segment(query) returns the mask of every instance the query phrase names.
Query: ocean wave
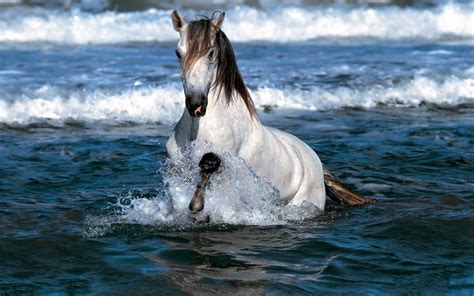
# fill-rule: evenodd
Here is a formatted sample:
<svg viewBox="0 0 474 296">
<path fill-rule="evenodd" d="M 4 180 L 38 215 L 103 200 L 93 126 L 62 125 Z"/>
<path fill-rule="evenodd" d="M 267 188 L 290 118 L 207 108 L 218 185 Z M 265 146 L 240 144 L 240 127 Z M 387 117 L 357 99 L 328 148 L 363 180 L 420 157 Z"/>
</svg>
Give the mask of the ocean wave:
<svg viewBox="0 0 474 296">
<path fill-rule="evenodd" d="M 370 88 L 364 89 L 355 89 L 347 87 L 342 87 L 332 90 L 316 87 L 310 90 L 277 89 L 268 87 L 260 88 L 255 92 L 256 103 L 260 106 L 274 106 L 280 108 L 310 110 L 321 110 L 338 109 L 348 107 L 353 107 L 372 108 L 378 105 L 383 104 L 391 106 L 408 107 L 415 107 L 425 103 L 441 106 L 454 106 L 467 103 L 474 103 L 474 78 L 460 78 L 453 76 L 443 81 L 439 82 L 425 77 L 418 77 L 407 83 L 396 86 L 390 86 L 376 85 Z"/>
<path fill-rule="evenodd" d="M 474 4 L 447 3 L 435 8 L 427 9 L 388 7 L 371 8 L 367 7 L 350 8 L 346 6 L 294 7 L 281 7 L 260 9 L 244 6 L 238 6 L 227 11 L 224 29 L 231 40 L 240 42 L 257 41 L 285 42 L 310 40 L 320 38 L 371 38 L 387 40 L 414 39 L 425 40 L 472 41 L 474 36 L 472 21 L 474 17 Z M 172 28 L 170 18 L 171 10 L 159 10 L 153 9 L 137 12 L 119 13 L 110 11 L 96 14 L 76 10 L 68 11 L 57 11 L 35 8 L 16 7 L 0 11 L 0 42 L 32 42 L 43 41 L 72 44 L 146 42 L 164 42 L 177 40 L 177 35 Z M 183 15 L 193 17 L 201 15 L 202 11 L 184 10 Z"/>
<path fill-rule="evenodd" d="M 181 84 L 174 83 L 156 87 L 143 87 L 124 91 L 118 94 L 111 94 L 105 91 L 101 91 L 68 93 L 51 86 L 45 86 L 19 98 L 10 98 L 0 99 L 0 122 L 8 124 L 28 124 L 47 120 L 60 123 L 72 120 L 86 122 L 104 121 L 112 124 L 124 122 L 146 123 L 159 122 L 165 124 L 172 124 L 178 120 L 184 109 L 184 97 Z M 393 106 L 417 106 L 426 103 L 442 106 L 451 106 L 474 103 L 474 81 L 472 68 L 467 70 L 464 77 L 450 76 L 440 82 L 426 77 L 417 77 L 403 84 L 388 86 L 379 85 L 363 88 L 340 87 L 333 89 L 327 89 L 316 86 L 307 90 L 303 90 L 291 88 L 277 88 L 264 86 L 250 91 L 257 107 L 261 109 L 269 106 L 273 108 L 307 110 L 326 110 L 353 107 L 371 108 L 381 104 Z"/>
</svg>

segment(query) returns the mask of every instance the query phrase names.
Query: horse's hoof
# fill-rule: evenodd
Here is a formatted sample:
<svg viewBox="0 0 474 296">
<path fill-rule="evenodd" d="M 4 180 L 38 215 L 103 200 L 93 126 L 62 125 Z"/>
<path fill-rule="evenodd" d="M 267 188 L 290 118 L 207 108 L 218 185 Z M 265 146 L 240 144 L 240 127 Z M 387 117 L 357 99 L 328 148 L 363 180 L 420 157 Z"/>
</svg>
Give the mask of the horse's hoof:
<svg viewBox="0 0 474 296">
<path fill-rule="evenodd" d="M 201 199 L 193 199 L 189 205 L 189 210 L 194 214 L 195 214 L 203 210 L 204 205 L 203 198 L 199 198 Z"/>
</svg>

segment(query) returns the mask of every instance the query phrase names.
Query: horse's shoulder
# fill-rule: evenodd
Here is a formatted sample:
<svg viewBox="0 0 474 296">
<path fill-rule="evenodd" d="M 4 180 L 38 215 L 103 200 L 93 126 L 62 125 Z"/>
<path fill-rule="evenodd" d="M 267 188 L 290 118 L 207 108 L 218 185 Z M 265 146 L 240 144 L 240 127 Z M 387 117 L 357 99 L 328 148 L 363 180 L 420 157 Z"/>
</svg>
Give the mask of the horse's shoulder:
<svg viewBox="0 0 474 296">
<path fill-rule="evenodd" d="M 289 133 L 273 127 L 269 127 L 265 126 L 266 131 L 278 139 L 283 144 L 290 145 L 302 142 L 300 139 L 293 135 Z"/>
</svg>

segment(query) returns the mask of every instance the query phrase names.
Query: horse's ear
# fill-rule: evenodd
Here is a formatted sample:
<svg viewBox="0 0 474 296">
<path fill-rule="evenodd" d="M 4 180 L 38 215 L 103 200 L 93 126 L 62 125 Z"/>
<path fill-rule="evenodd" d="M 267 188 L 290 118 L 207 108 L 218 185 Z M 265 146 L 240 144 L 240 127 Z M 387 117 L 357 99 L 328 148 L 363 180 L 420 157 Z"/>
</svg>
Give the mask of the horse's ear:
<svg viewBox="0 0 474 296">
<path fill-rule="evenodd" d="M 225 17 L 225 12 L 223 11 L 221 12 L 219 12 L 219 16 L 217 18 L 213 18 L 212 22 L 214 26 L 218 27 L 219 29 L 224 21 Z"/>
<path fill-rule="evenodd" d="M 182 29 L 186 23 L 183 17 L 175 10 L 172 13 L 172 21 L 174 29 L 178 32 L 181 32 Z"/>
</svg>

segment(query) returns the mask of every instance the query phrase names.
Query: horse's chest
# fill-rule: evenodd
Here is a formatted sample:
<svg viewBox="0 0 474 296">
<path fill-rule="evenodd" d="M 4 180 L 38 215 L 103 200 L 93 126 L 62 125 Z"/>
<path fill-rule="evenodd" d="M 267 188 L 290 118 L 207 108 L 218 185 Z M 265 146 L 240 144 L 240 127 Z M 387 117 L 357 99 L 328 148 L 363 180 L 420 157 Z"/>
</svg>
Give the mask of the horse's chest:
<svg viewBox="0 0 474 296">
<path fill-rule="evenodd" d="M 176 134 L 178 145 L 184 148 L 185 146 L 194 141 L 206 142 L 211 145 L 218 146 L 223 149 L 236 152 L 240 143 L 238 132 L 234 127 L 219 121 L 193 120 L 195 121 L 190 121 L 186 124 L 177 126 Z"/>
<path fill-rule="evenodd" d="M 201 124 L 197 133 L 197 140 L 204 141 L 212 145 L 217 145 L 221 147 L 231 151 L 235 150 L 236 142 L 238 138 L 235 129 L 231 126 L 217 122 L 206 122 Z"/>
</svg>

